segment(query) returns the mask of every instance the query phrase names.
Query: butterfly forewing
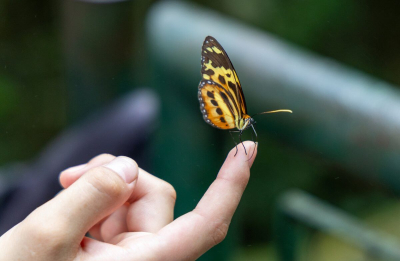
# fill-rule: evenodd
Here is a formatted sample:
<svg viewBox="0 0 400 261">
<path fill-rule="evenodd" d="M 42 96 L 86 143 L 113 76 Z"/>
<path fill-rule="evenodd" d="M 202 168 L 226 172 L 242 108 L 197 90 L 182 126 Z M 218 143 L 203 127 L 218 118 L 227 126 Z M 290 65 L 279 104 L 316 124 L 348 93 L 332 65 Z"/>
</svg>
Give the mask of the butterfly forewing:
<svg viewBox="0 0 400 261">
<path fill-rule="evenodd" d="M 237 74 L 227 54 L 220 44 L 212 36 L 207 36 L 202 46 L 201 67 L 202 80 L 199 85 L 198 96 L 200 104 L 200 109 L 206 122 L 212 126 L 221 129 L 237 129 L 239 133 L 239 139 L 243 146 L 245 153 L 247 154 L 246 149 L 242 141 L 241 136 L 243 131 L 252 127 L 257 141 L 257 134 L 254 128 L 254 119 L 247 114 L 247 109 L 245 100 L 241 85 Z M 290 110 L 285 109 L 279 110 L 267 111 L 259 114 L 282 112 L 293 112 Z M 236 153 L 239 151 L 236 145 Z"/>
<path fill-rule="evenodd" d="M 200 103 L 200 108 L 203 115 L 204 120 L 208 123 L 214 127 L 221 129 L 232 129 L 236 127 L 234 112 L 234 106 L 231 99 L 222 86 L 217 83 L 210 81 L 201 81 L 199 87 L 199 91 L 198 96 Z"/>
<path fill-rule="evenodd" d="M 227 54 L 220 44 L 212 36 L 207 36 L 203 44 L 202 51 L 202 65 L 201 72 L 203 77 L 203 81 L 210 81 L 216 83 L 223 88 L 232 106 L 232 113 L 236 122 L 247 114 L 247 110 L 245 101 L 241 86 L 236 72 Z"/>
</svg>

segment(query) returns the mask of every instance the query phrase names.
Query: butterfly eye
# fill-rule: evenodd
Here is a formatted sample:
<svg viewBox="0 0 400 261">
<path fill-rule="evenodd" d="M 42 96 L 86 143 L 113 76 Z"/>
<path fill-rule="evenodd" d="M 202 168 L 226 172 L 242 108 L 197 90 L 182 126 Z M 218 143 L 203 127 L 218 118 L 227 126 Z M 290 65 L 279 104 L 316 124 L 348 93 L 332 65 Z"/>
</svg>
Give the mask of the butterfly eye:
<svg viewBox="0 0 400 261">
<path fill-rule="evenodd" d="M 249 120 L 251 125 L 254 125 L 256 123 L 254 119 L 255 118 L 250 118 L 250 120 Z"/>
</svg>

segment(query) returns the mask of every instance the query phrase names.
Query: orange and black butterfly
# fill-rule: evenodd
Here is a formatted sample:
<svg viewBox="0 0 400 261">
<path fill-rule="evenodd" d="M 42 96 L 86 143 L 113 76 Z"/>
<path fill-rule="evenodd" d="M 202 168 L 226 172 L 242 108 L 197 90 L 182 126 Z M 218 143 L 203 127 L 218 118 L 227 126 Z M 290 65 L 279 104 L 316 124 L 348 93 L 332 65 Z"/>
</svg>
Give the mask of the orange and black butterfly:
<svg viewBox="0 0 400 261">
<path fill-rule="evenodd" d="M 198 97 L 200 104 L 200 109 L 203 115 L 204 120 L 213 127 L 226 130 L 231 130 L 236 128 L 239 133 L 239 137 L 240 143 L 242 143 L 241 136 L 243 131 L 251 126 L 257 139 L 256 132 L 254 128 L 255 120 L 247 114 L 247 109 L 245 99 L 239 79 L 235 70 L 226 52 L 214 37 L 208 36 L 205 39 L 202 47 L 201 68 L 202 79 L 199 84 Z M 293 111 L 284 109 L 257 113 L 259 114 L 281 112 L 291 112 Z M 246 153 L 246 148 L 243 146 Z"/>
</svg>

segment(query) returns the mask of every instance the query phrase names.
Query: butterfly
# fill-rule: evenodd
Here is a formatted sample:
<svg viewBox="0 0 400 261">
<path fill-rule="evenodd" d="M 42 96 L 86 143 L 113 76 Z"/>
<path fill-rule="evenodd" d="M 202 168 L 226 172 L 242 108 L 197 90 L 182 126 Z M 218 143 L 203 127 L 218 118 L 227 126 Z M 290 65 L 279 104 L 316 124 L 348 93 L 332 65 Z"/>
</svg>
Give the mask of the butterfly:
<svg viewBox="0 0 400 261">
<path fill-rule="evenodd" d="M 204 41 L 201 52 L 201 69 L 202 79 L 199 84 L 198 91 L 198 97 L 200 104 L 200 109 L 204 119 L 207 123 L 216 128 L 230 131 L 232 137 L 232 132 L 239 132 L 239 139 L 242 144 L 247 155 L 246 149 L 241 138 L 243 131 L 251 127 L 257 140 L 257 134 L 254 127 L 255 123 L 254 117 L 247 115 L 247 108 L 245 99 L 238 76 L 227 54 L 217 40 L 211 36 L 207 36 Z M 259 113 L 254 115 L 281 112 L 293 112 L 290 110 L 284 109 L 276 110 Z M 236 150 L 235 157 L 238 151 L 237 145 L 236 141 Z M 238 129 L 235 131 L 231 130 Z"/>
</svg>

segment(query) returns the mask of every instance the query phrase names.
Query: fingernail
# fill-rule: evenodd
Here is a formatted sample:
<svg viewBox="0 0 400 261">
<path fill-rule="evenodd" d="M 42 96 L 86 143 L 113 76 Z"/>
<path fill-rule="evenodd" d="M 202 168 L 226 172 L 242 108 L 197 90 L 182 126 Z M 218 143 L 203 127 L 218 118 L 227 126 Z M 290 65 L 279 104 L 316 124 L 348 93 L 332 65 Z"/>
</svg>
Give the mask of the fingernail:
<svg viewBox="0 0 400 261">
<path fill-rule="evenodd" d="M 83 164 L 75 166 L 69 168 L 63 171 L 66 172 L 76 172 L 83 169 L 85 167 L 86 167 L 87 164 Z"/>
<path fill-rule="evenodd" d="M 104 166 L 112 170 L 118 174 L 125 182 L 129 184 L 135 180 L 137 176 L 137 166 L 136 162 L 129 158 L 127 157 L 121 156 L 116 158 Z"/>
</svg>

